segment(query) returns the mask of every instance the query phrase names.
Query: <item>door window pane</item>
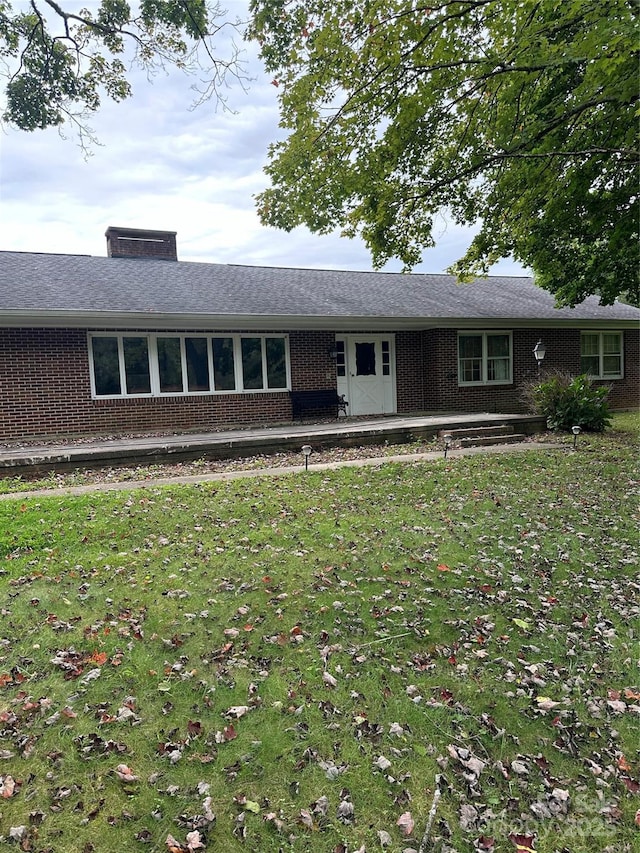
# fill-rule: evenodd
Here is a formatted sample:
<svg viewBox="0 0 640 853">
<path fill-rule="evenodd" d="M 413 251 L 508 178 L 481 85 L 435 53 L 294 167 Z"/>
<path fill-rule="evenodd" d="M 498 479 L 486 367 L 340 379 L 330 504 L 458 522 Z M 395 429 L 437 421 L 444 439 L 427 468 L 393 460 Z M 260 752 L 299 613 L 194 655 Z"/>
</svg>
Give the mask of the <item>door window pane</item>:
<svg viewBox="0 0 640 853">
<path fill-rule="evenodd" d="M 187 374 L 188 390 L 193 392 L 198 391 L 208 391 L 210 387 L 207 338 L 185 338 L 185 352 L 187 367 Z"/>
<path fill-rule="evenodd" d="M 361 376 L 376 375 L 375 343 L 371 342 L 355 342 L 356 369 L 356 375 Z"/>
<path fill-rule="evenodd" d="M 242 356 L 243 386 L 244 389 L 263 389 L 262 361 L 262 347 L 260 338 L 242 338 L 241 343 Z"/>
<path fill-rule="evenodd" d="M 382 372 L 384 376 L 390 376 L 390 342 L 387 340 L 382 340 Z"/>
<path fill-rule="evenodd" d="M 161 393 L 182 392 L 183 388 L 182 366 L 180 338 L 158 338 L 157 343 L 160 389 Z"/>
<path fill-rule="evenodd" d="M 149 394 L 151 390 L 150 377 L 148 343 L 147 338 L 139 337 L 123 337 L 123 343 L 125 371 L 126 390 L 128 394 Z"/>
<path fill-rule="evenodd" d="M 215 338 L 212 340 L 214 369 L 214 382 L 215 390 L 220 391 L 224 391 L 235 390 L 234 353 L 232 338 Z"/>
<path fill-rule="evenodd" d="M 267 384 L 268 388 L 286 388 L 287 383 L 286 370 L 285 340 L 281 338 L 266 338 Z"/>
<path fill-rule="evenodd" d="M 336 373 L 337 377 L 346 377 L 346 365 L 345 340 L 336 340 L 336 347 L 337 356 L 336 361 Z"/>
<path fill-rule="evenodd" d="M 114 337 L 93 337 L 91 341 L 92 345 L 95 386 L 96 395 L 121 395 L 121 384 L 118 351 L 118 339 Z"/>
</svg>

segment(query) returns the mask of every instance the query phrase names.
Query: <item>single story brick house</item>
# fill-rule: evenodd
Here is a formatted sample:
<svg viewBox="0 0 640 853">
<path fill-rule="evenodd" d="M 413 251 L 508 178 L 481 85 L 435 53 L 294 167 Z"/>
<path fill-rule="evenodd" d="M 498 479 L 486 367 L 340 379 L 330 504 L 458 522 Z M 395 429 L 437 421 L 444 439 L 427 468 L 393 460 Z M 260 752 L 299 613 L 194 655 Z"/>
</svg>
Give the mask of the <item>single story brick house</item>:
<svg viewBox="0 0 640 853">
<path fill-rule="evenodd" d="M 330 389 L 347 398 L 349 416 L 420 412 L 522 412 L 521 387 L 538 371 L 533 351 L 539 340 L 547 350 L 541 371 L 589 372 L 596 380 L 610 385 L 612 408 L 636 408 L 640 397 L 639 310 L 624 304 L 603 307 L 592 296 L 573 309 L 554 307 L 553 297 L 526 277 L 493 277 L 459 286 L 451 276 L 257 267 L 177 261 L 176 233 L 111 227 L 107 231 L 107 257 L 0 251 L 0 440 L 158 431 L 214 430 L 234 425 L 285 423 L 293 418 L 292 391 Z M 327 410 L 306 412 L 306 417 L 327 416 Z"/>
</svg>

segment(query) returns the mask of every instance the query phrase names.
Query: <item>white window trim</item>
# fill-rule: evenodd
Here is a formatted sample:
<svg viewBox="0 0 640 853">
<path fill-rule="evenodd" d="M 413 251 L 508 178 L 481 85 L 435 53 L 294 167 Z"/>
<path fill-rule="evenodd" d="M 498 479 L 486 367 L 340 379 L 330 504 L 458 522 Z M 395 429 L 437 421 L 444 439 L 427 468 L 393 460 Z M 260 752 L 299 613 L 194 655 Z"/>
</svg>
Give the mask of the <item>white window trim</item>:
<svg viewBox="0 0 640 853">
<path fill-rule="evenodd" d="M 458 387 L 472 387 L 505 385 L 509 385 L 513 384 L 513 340 L 511 331 L 495 330 L 464 330 L 458 332 L 456 342 L 456 352 Z M 460 337 L 469 337 L 474 336 L 482 337 L 482 378 L 477 381 L 465 381 L 461 379 L 459 342 Z M 509 340 L 509 377 L 506 379 L 492 380 L 487 379 L 488 373 L 488 353 L 487 336 L 499 335 L 508 336 Z"/>
<path fill-rule="evenodd" d="M 582 329 L 580 336 L 580 358 L 582 361 L 582 348 L 581 343 L 583 335 L 598 336 L 598 374 L 588 374 L 592 379 L 609 380 L 618 380 L 624 378 L 624 334 L 622 331 L 613 329 L 596 331 Z M 603 339 L 605 335 L 615 335 L 619 338 L 620 344 L 619 357 L 620 355 L 620 372 L 613 374 L 604 372 L 604 356 Z M 609 353 L 605 355 L 617 355 Z"/>
<path fill-rule="evenodd" d="M 91 396 L 95 400 L 119 399 L 215 396 L 278 393 L 288 392 L 291 388 L 290 348 L 288 335 L 277 333 L 228 333 L 219 333 L 211 334 L 179 332 L 169 332 L 89 331 L 88 336 L 88 350 Z M 112 395 L 96 394 L 92 340 L 99 337 L 114 338 L 118 340 L 118 357 L 121 389 L 126 389 L 123 337 L 144 338 L 148 341 L 151 393 L 128 394 L 126 392 Z M 208 341 L 207 352 L 210 382 L 214 382 L 213 348 L 211 343 L 212 339 L 232 339 L 233 345 L 235 388 L 231 390 L 218 390 L 211 388 L 204 391 L 189 391 L 187 387 L 186 350 L 186 338 L 204 338 Z M 159 338 L 178 338 L 180 342 L 183 390 L 163 392 L 160 389 L 160 377 L 157 342 Z M 242 338 L 256 338 L 261 340 L 263 388 L 243 389 L 242 348 Z M 266 338 L 283 339 L 285 347 L 286 388 L 267 388 Z"/>
</svg>

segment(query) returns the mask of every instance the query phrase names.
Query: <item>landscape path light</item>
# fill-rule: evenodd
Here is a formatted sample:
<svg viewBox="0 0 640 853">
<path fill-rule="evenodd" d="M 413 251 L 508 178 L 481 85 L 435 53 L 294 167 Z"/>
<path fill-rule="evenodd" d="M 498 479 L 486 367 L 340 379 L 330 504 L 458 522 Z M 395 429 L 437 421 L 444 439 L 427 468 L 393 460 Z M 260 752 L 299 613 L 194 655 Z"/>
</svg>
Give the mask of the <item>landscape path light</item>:
<svg viewBox="0 0 640 853">
<path fill-rule="evenodd" d="M 571 427 L 574 438 L 573 441 L 573 448 L 576 449 L 578 436 L 579 436 L 582 430 L 581 426 L 579 425 L 575 425 Z"/>
<path fill-rule="evenodd" d="M 444 458 L 447 459 L 447 454 L 452 442 L 453 438 L 450 432 L 443 435 L 444 445 Z"/>
<path fill-rule="evenodd" d="M 309 457 L 312 452 L 312 447 L 309 445 L 303 445 L 301 449 L 304 456 L 305 466 L 305 470 L 308 470 L 308 463 Z"/>
</svg>

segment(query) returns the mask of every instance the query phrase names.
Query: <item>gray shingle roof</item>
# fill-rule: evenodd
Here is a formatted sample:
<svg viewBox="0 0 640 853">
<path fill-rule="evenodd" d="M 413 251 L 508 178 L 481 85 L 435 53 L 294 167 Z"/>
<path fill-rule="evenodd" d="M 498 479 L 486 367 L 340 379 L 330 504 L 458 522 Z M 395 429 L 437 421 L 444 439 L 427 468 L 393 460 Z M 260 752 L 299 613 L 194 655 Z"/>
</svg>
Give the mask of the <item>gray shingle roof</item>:
<svg viewBox="0 0 640 853">
<path fill-rule="evenodd" d="M 346 324 L 364 326 L 393 321 L 399 326 L 433 326 L 463 321 L 482 324 L 506 322 L 557 325 L 612 323 L 625 326 L 640 323 L 640 310 L 626 305 L 601 306 L 593 296 L 574 308 L 555 309 L 552 295 L 534 285 L 530 278 L 496 276 L 459 286 L 452 276 L 239 266 L 205 263 L 12 252 L 0 252 L 0 322 L 4 325 L 48 325 L 51 318 L 76 326 L 89 323 L 155 325 L 189 325 L 258 320 L 274 328 L 313 325 L 326 320 L 328 325 Z"/>
</svg>

